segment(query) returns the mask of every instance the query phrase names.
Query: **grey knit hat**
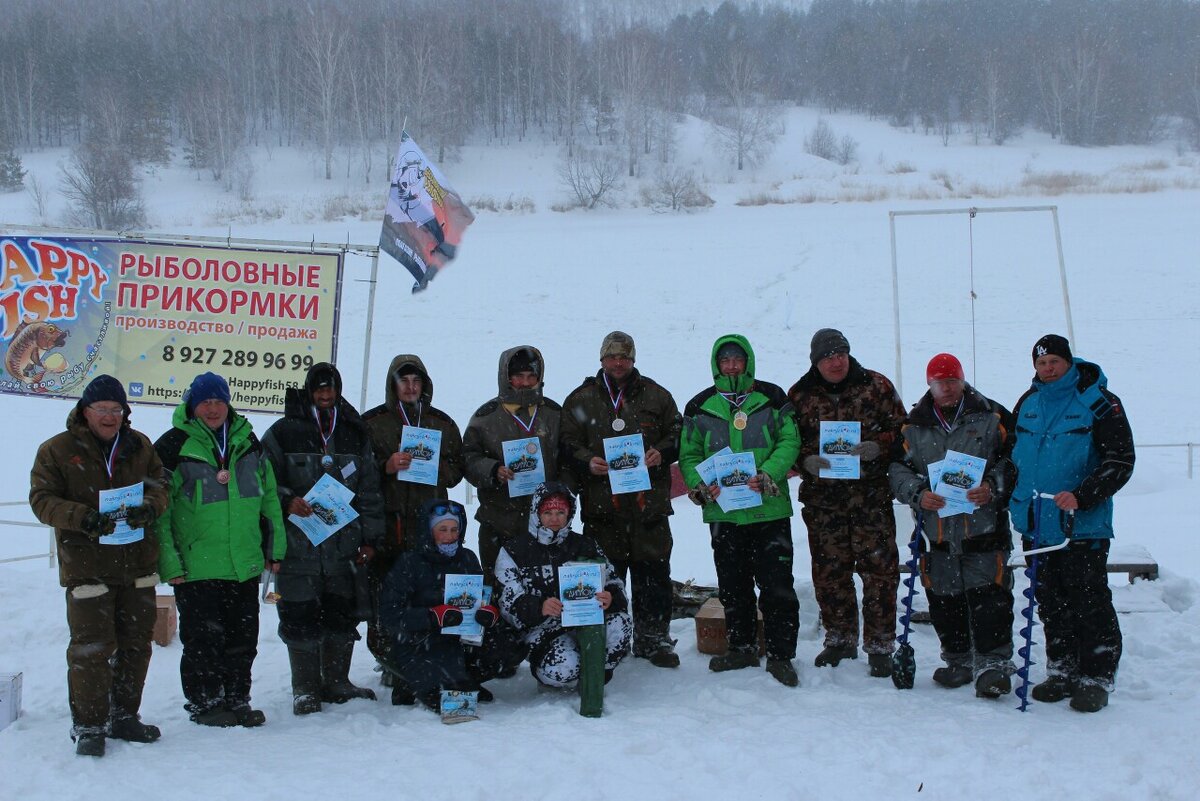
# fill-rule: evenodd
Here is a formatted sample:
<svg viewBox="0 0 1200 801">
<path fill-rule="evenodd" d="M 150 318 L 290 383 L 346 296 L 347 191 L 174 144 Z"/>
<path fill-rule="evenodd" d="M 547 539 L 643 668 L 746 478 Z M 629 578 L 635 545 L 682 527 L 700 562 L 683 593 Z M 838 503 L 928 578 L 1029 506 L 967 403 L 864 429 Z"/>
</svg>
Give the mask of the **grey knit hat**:
<svg viewBox="0 0 1200 801">
<path fill-rule="evenodd" d="M 850 353 L 850 345 L 845 336 L 839 330 L 831 328 L 824 328 L 817 331 L 813 336 L 810 347 L 810 361 L 814 366 L 822 359 L 838 353 Z"/>
</svg>

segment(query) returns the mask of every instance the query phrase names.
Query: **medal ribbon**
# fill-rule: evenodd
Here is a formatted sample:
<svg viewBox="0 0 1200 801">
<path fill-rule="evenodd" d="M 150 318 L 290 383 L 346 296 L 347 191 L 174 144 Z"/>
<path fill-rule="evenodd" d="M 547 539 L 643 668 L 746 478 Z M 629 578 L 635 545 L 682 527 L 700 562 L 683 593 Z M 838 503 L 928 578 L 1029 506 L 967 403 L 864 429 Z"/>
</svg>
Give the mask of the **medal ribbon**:
<svg viewBox="0 0 1200 801">
<path fill-rule="evenodd" d="M 623 398 L 624 388 L 622 387 L 614 397 L 606 375 L 602 375 L 607 392 L 614 411 L 614 416 L 619 418 L 621 408 L 623 404 Z"/>
<path fill-rule="evenodd" d="M 736 409 L 740 409 L 740 407 L 748 397 L 749 393 L 744 393 L 739 395 L 736 393 L 732 393 L 718 392 L 724 398 Z"/>
<path fill-rule="evenodd" d="M 401 400 L 398 405 L 399 410 L 407 426 L 413 427 L 414 424 L 411 422 L 404 407 L 404 403 Z M 423 414 L 423 405 L 419 400 L 416 405 L 418 414 L 415 427 L 420 427 L 421 421 Z"/>
<path fill-rule="evenodd" d="M 536 407 L 531 417 L 529 424 L 527 426 L 516 414 L 509 412 L 510 416 L 524 429 L 526 433 L 531 433 L 536 421 L 536 418 L 539 410 Z"/>
<path fill-rule="evenodd" d="M 935 414 L 941 426 L 946 432 L 950 432 L 953 426 L 957 421 L 962 411 L 965 399 L 965 395 L 960 400 L 955 413 L 953 420 L 948 421 L 937 404 L 933 404 Z"/>
<path fill-rule="evenodd" d="M 313 413 L 317 423 L 319 433 L 323 442 L 323 452 L 327 453 L 330 439 L 332 439 L 337 423 L 337 407 L 333 408 L 331 416 L 331 422 L 327 433 L 320 419 L 320 414 L 318 409 L 314 407 Z"/>
<path fill-rule="evenodd" d="M 110 450 L 104 461 L 106 471 L 111 483 L 113 477 L 115 460 L 117 455 L 119 445 L 120 431 L 118 431 L 114 439 Z"/>
<path fill-rule="evenodd" d="M 215 432 L 213 435 L 219 457 L 219 469 L 225 469 L 227 447 L 228 421 L 222 425 L 220 440 L 217 440 Z"/>
</svg>

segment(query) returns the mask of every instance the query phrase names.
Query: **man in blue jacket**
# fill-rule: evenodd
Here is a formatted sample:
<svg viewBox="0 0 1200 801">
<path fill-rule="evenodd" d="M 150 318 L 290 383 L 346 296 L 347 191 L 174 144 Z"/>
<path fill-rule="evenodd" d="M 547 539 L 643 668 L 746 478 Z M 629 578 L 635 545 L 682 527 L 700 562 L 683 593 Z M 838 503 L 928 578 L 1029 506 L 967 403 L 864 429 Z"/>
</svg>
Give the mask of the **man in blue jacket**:
<svg viewBox="0 0 1200 801">
<path fill-rule="evenodd" d="M 1131 478 L 1135 456 L 1132 433 L 1119 399 L 1107 390 L 1107 379 L 1098 365 L 1073 357 L 1067 339 L 1051 333 L 1038 340 L 1032 352 L 1036 374 L 1031 387 L 1015 405 L 1016 436 L 1012 459 L 1018 469 L 1018 480 L 1009 504 L 1013 522 L 1022 535 L 1026 549 L 1060 544 L 1069 536 L 1068 546 L 1042 556 L 1036 597 L 1046 637 L 1047 679 L 1033 688 L 1032 695 L 1037 701 L 1056 702 L 1070 695 L 1072 709 L 1093 713 L 1107 705 L 1121 654 L 1122 639 L 1107 580 L 1106 564 L 1112 532 L 1112 496 Z"/>
</svg>

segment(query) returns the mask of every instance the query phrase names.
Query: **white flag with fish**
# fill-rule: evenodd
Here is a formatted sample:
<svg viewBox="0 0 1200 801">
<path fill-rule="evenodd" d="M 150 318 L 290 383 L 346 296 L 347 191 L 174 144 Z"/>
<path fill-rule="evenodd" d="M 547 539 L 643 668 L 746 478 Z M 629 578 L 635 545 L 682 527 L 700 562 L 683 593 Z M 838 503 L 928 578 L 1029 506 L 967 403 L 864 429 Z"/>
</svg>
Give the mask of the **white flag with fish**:
<svg viewBox="0 0 1200 801">
<path fill-rule="evenodd" d="M 447 182 L 439 169 L 404 130 L 393 169 L 380 240 L 381 249 L 405 267 L 414 277 L 413 293 L 425 290 L 430 280 L 454 258 L 465 230 L 474 221 L 474 216 L 460 196 Z"/>
</svg>

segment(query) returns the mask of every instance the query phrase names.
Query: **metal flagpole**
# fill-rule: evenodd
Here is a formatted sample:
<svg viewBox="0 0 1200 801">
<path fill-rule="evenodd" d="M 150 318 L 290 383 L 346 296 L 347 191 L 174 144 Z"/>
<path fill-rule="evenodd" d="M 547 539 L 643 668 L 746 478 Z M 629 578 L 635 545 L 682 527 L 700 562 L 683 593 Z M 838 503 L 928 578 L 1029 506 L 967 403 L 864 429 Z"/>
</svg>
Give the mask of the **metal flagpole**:
<svg viewBox="0 0 1200 801">
<path fill-rule="evenodd" d="M 359 409 L 361 413 L 366 410 L 370 356 L 374 310 L 377 282 L 379 254 L 379 250 L 377 247 L 373 252 L 366 325 L 365 330 L 362 374 Z"/>
</svg>

